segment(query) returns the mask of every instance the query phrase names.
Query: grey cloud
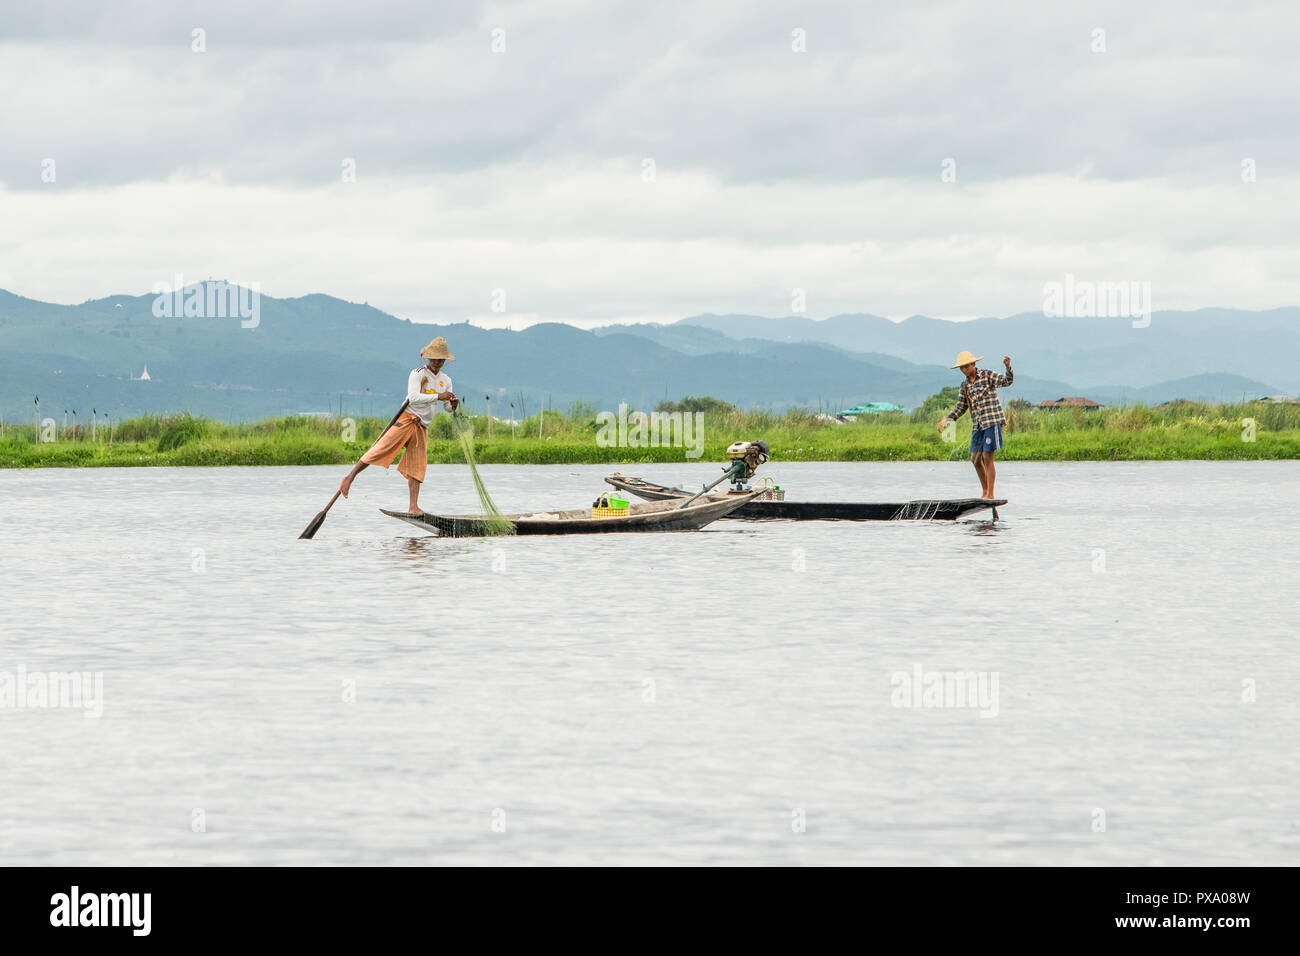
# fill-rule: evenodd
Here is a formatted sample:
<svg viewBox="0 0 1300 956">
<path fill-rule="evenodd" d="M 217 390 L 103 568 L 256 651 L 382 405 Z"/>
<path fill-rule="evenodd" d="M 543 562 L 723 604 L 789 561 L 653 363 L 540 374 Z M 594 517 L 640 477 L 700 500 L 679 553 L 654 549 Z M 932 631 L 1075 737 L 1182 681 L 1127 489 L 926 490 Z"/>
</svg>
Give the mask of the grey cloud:
<svg viewBox="0 0 1300 956">
<path fill-rule="evenodd" d="M 655 158 L 662 172 L 703 169 L 730 183 L 788 179 L 843 181 L 896 177 L 938 181 L 940 162 L 953 156 L 962 184 L 1078 170 L 1102 179 L 1177 176 L 1212 180 L 1235 176 L 1241 157 L 1254 156 L 1271 174 L 1295 170 L 1299 153 L 1290 101 L 1300 72 L 1291 49 L 1298 18 L 1289 8 L 1263 2 L 1196 10 L 1181 4 L 814 4 L 525 4 L 510 6 L 398 4 L 137 4 L 20 7 L 0 26 L 0 84 L 17 92 L 0 101 L 0 178 L 9 188 L 40 188 L 38 161 L 54 156 L 64 185 L 91 187 L 185 175 L 222 177 L 226 182 L 313 185 L 337 180 L 341 158 L 355 157 L 362 176 L 409 176 L 476 169 L 496 163 Z M 489 28 L 498 24 L 507 30 L 507 53 L 489 52 Z M 209 53 L 189 53 L 189 29 L 207 28 Z M 1107 53 L 1089 52 L 1090 30 L 1107 29 Z M 807 30 L 809 52 L 790 52 L 790 30 Z"/>
<path fill-rule="evenodd" d="M 0 26 L 0 42 L 35 42 L 50 46 L 87 43 L 132 47 L 179 44 L 188 47 L 192 28 L 201 27 L 207 31 L 214 47 L 236 44 L 244 48 L 287 48 L 335 43 L 421 43 L 473 28 L 482 18 L 487 4 L 454 0 L 385 0 L 381 3 L 361 3 L 351 0 L 162 0 L 62 0 L 58 3 L 6 3 Z"/>
</svg>

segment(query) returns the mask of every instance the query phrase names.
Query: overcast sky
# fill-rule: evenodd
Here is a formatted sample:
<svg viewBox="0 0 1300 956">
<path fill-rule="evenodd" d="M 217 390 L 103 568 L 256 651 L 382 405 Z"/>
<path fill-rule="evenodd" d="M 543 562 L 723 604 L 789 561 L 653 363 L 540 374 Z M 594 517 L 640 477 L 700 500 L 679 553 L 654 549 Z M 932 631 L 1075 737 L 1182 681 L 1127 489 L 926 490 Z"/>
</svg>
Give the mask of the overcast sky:
<svg viewBox="0 0 1300 956">
<path fill-rule="evenodd" d="M 598 2 L 457 3 L 65 2 L 49 5 L 0 1 L 0 289 L 64 304 L 209 276 L 256 282 L 279 298 L 322 291 L 418 320 L 522 325 L 535 321 L 668 321 L 703 312 L 792 313 L 792 289 L 804 289 L 808 316 L 847 312 L 963 318 L 1040 310 L 1044 283 L 1064 278 L 1151 281 L 1155 308 L 1295 306 L 1300 243 L 1300 8 L 1289 2 L 946 3 Z M 342 181 L 346 159 L 355 161 L 355 182 Z M 504 312 L 492 311 L 496 289 L 504 290 Z"/>
</svg>

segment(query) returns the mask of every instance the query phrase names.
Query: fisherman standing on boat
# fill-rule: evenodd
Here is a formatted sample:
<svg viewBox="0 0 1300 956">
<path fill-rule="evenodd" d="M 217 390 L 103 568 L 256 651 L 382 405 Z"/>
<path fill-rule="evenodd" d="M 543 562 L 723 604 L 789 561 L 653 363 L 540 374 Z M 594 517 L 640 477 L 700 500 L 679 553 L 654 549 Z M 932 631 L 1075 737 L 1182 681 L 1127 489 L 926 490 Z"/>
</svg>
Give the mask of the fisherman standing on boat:
<svg viewBox="0 0 1300 956">
<path fill-rule="evenodd" d="M 967 410 L 971 412 L 972 428 L 970 447 L 971 459 L 982 485 L 982 498 L 988 500 L 994 499 L 995 464 L 994 453 L 1003 447 L 1002 428 L 1006 420 L 996 389 L 1012 385 L 1014 378 L 1009 355 L 1004 357 L 1005 375 L 1000 375 L 991 370 L 977 370 L 976 363 L 984 357 L 975 357 L 970 351 L 962 351 L 952 367 L 961 371 L 965 377 L 957 407 L 937 425 L 941 434 L 948 422 L 954 422 Z"/>
<path fill-rule="evenodd" d="M 427 460 L 426 431 L 437 409 L 438 403 L 443 402 L 454 412 L 460 402 L 452 391 L 451 378 L 441 371 L 445 362 L 454 360 L 443 337 L 436 337 L 419 353 L 428 363 L 413 370 L 408 378 L 407 405 L 394 424 L 384 432 L 341 483 L 340 492 L 346 499 L 355 476 L 370 464 L 377 464 L 387 469 L 400 450 L 406 449 L 397 470 L 409 480 L 409 513 L 415 515 L 424 514 L 418 506 L 419 490 L 426 474 Z"/>
</svg>

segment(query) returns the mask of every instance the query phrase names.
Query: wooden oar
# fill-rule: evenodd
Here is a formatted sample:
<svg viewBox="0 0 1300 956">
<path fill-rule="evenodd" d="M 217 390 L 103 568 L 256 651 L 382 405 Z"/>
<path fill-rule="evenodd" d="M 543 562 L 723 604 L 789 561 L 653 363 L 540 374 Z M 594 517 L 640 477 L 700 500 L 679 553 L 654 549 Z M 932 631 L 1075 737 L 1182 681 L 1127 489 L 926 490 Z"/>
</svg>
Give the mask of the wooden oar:
<svg viewBox="0 0 1300 956">
<path fill-rule="evenodd" d="M 323 524 L 329 510 L 338 499 L 342 492 L 341 487 L 334 495 L 327 506 L 315 516 L 298 539 L 312 539 Z M 397 421 L 409 405 L 409 398 L 402 405 L 381 434 L 381 438 Z"/>
</svg>

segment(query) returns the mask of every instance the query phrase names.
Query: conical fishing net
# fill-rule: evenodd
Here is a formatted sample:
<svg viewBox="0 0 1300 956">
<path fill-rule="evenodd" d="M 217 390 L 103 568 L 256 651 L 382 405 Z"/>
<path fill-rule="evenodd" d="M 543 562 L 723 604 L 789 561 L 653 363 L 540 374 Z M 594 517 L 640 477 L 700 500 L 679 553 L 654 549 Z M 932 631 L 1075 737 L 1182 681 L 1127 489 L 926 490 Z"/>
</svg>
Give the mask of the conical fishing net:
<svg viewBox="0 0 1300 956">
<path fill-rule="evenodd" d="M 474 448 L 474 428 L 472 420 L 458 409 L 451 417 L 453 427 L 470 470 L 477 495 L 484 514 L 483 523 L 483 532 L 488 535 L 507 535 L 515 533 L 514 524 L 502 515 L 492 500 L 477 470 Z"/>
</svg>

